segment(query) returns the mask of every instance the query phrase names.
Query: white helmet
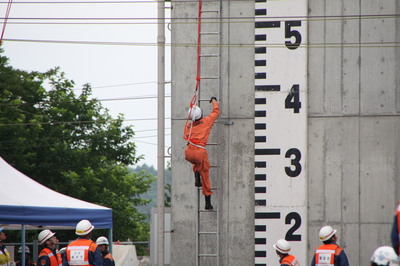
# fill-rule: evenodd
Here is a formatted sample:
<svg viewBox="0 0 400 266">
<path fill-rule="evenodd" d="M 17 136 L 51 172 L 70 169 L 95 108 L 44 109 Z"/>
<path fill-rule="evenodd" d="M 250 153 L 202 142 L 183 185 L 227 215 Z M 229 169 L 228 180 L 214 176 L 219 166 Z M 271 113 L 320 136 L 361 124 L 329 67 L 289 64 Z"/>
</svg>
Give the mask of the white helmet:
<svg viewBox="0 0 400 266">
<path fill-rule="evenodd" d="M 319 237 L 322 242 L 329 240 L 337 231 L 338 230 L 334 230 L 331 226 L 325 226 L 321 228 L 319 232 Z"/>
<path fill-rule="evenodd" d="M 42 244 L 53 236 L 55 235 L 55 233 L 47 229 L 46 229 L 42 231 L 41 231 L 38 236 L 38 240 L 40 244 Z"/>
<path fill-rule="evenodd" d="M 393 248 L 389 246 L 383 246 L 378 248 L 374 251 L 374 252 L 371 258 L 371 262 L 376 264 L 379 265 L 385 265 L 390 266 L 399 265 L 398 258 Z"/>
<path fill-rule="evenodd" d="M 279 239 L 276 243 L 276 244 L 273 245 L 274 249 L 283 254 L 288 254 L 291 249 L 290 244 L 289 242 L 283 239 Z"/>
<path fill-rule="evenodd" d="M 25 246 L 25 253 L 30 254 L 30 250 L 28 246 Z M 23 246 L 19 247 L 18 252 L 18 253 L 22 253 L 22 247 Z"/>
<path fill-rule="evenodd" d="M 86 235 L 90 233 L 94 228 L 94 226 L 88 220 L 84 219 L 79 222 L 76 227 L 76 234 L 79 235 Z"/>
<path fill-rule="evenodd" d="M 189 109 L 188 113 L 189 117 L 189 119 L 194 121 L 200 119 L 202 116 L 202 112 L 201 108 L 197 106 L 193 106 L 193 107 Z"/>
<path fill-rule="evenodd" d="M 96 240 L 96 244 L 99 245 L 109 245 L 109 242 L 107 238 L 103 236 L 100 237 Z"/>
</svg>

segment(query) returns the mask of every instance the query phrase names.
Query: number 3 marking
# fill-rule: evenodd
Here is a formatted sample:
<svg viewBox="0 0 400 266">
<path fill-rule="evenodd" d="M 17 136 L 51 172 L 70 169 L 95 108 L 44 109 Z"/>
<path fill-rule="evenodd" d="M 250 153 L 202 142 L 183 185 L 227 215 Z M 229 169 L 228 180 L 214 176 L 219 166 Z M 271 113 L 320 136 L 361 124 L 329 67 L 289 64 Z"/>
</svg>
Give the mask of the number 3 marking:
<svg viewBox="0 0 400 266">
<path fill-rule="evenodd" d="M 298 149 L 294 148 L 292 148 L 288 150 L 285 155 L 285 158 L 291 158 L 293 154 L 295 158 L 291 159 L 291 165 L 295 167 L 295 168 L 293 171 L 289 165 L 289 167 L 285 167 L 285 171 L 288 176 L 292 177 L 296 177 L 301 173 L 302 167 L 300 163 L 301 157 L 301 153 Z"/>
</svg>

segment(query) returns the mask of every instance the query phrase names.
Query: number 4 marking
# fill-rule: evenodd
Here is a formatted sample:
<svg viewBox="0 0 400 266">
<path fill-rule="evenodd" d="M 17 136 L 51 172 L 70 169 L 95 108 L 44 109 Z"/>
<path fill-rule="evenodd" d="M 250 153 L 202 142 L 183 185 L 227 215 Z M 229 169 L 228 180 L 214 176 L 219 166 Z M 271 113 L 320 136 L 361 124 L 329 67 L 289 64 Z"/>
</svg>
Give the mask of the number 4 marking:
<svg viewBox="0 0 400 266">
<path fill-rule="evenodd" d="M 285 100 L 285 108 L 288 109 L 293 109 L 294 113 L 299 113 L 300 111 L 301 106 L 299 88 L 299 84 L 294 84 L 288 94 Z"/>
</svg>

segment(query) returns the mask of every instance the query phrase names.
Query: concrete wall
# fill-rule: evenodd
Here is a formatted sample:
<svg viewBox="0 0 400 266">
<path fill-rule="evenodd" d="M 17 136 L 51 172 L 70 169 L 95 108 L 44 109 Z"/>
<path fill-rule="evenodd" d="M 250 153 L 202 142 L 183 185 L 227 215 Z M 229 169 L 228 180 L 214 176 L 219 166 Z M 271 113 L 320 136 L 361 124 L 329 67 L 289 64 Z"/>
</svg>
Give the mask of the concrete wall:
<svg viewBox="0 0 400 266">
<path fill-rule="evenodd" d="M 384 14 L 400 14 L 400 2 L 395 0 L 309 0 L 308 59 L 308 146 L 308 237 L 309 241 L 308 262 L 312 257 L 315 248 L 319 246 L 318 231 L 324 225 L 329 224 L 338 230 L 339 243 L 345 250 L 352 265 L 367 265 L 374 249 L 381 245 L 390 245 L 390 230 L 396 203 L 400 196 L 400 181 L 398 177 L 400 144 L 400 92 L 400 48 L 400 19 Z M 254 51 L 231 44 L 253 44 L 254 24 L 237 23 L 231 18 L 230 23 L 222 22 L 221 92 L 203 90 L 204 98 L 219 94 L 222 113 L 209 142 L 217 142 L 219 146 L 209 147 L 210 160 L 219 162 L 220 170 L 211 170 L 211 181 L 221 187 L 213 197 L 214 206 L 220 210 L 221 235 L 220 239 L 221 265 L 254 265 L 254 193 L 253 189 L 254 163 L 254 137 Z M 182 135 L 188 104 L 193 94 L 195 82 L 196 32 L 197 2 L 173 1 L 172 46 L 172 141 L 174 147 L 172 154 L 172 224 L 171 265 L 195 265 L 196 240 L 197 194 L 190 166 L 184 159 L 185 144 Z M 254 17 L 254 3 L 246 1 L 224 1 L 222 5 L 222 17 Z M 206 114 L 210 111 L 208 103 L 202 104 Z M 234 122 L 232 126 L 225 125 L 224 121 Z M 218 158 L 216 149 L 223 155 Z M 204 205 L 202 196 L 199 204 Z M 220 137 L 216 139 L 217 130 Z"/>
<path fill-rule="evenodd" d="M 200 240 L 201 245 L 208 251 L 219 246 L 220 254 L 219 265 L 254 265 L 254 66 L 254 48 L 252 44 L 254 37 L 254 22 L 247 18 L 254 16 L 254 3 L 243 1 L 203 2 L 203 10 L 222 9 L 221 17 L 235 17 L 236 19 L 223 20 L 221 26 L 221 38 L 215 47 L 220 48 L 221 58 L 221 72 L 220 89 L 210 82 L 201 87 L 200 99 L 208 99 L 212 96 L 217 96 L 220 103 L 221 113 L 218 123 L 214 126 L 208 143 L 217 143 L 207 147 L 211 164 L 218 166 L 211 169 L 210 175 L 212 186 L 218 188 L 211 197 L 214 208 L 219 210 L 220 237 L 210 236 Z M 194 179 L 190 164 L 184 158 L 185 143 L 182 137 L 187 115 L 187 110 L 195 88 L 196 66 L 196 51 L 197 35 L 197 2 L 185 1 L 172 1 L 172 8 L 172 103 L 172 142 L 174 146 L 172 153 L 172 208 L 171 265 L 196 265 L 196 249 L 197 191 L 194 185 Z M 201 213 L 202 226 L 215 223 L 218 218 L 215 212 Z M 206 116 L 211 111 L 210 104 L 203 100 L 200 104 Z M 215 260 L 211 259 L 201 261 L 200 265 L 217 265 Z M 204 210 L 204 197 L 200 195 L 200 208 Z M 204 30 L 212 25 L 203 20 Z M 238 23 L 242 17 L 246 17 L 247 23 Z"/>
<path fill-rule="evenodd" d="M 339 243 L 345 250 L 350 260 L 350 265 L 367 265 L 374 249 L 381 245 L 390 245 L 390 230 L 396 203 L 399 198 L 399 180 L 398 175 L 400 146 L 399 121 L 399 48 L 392 44 L 400 39 L 399 18 L 389 16 L 377 17 L 375 16 L 399 13 L 400 3 L 396 0 L 359 0 L 343 1 L 309 0 L 309 16 L 345 16 L 331 19 L 317 19 L 309 21 L 309 98 L 309 179 L 308 183 L 309 221 L 309 259 L 319 244 L 318 233 L 321 226 L 329 224 L 338 230 Z M 318 49 L 312 44 L 322 44 Z"/>
</svg>

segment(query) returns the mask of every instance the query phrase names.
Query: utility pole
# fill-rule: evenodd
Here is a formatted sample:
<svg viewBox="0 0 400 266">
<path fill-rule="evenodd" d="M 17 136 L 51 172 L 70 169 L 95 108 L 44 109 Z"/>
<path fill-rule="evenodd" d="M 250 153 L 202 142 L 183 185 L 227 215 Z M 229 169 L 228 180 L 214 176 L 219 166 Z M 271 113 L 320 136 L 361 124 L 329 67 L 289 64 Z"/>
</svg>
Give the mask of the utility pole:
<svg viewBox="0 0 400 266">
<path fill-rule="evenodd" d="M 158 105 L 158 114 L 157 118 L 158 126 L 157 134 L 158 132 L 157 167 L 157 208 L 158 212 L 157 217 L 157 266 L 164 266 L 164 215 L 165 211 L 164 204 L 164 188 L 165 166 L 165 123 L 165 4 L 164 0 L 158 0 L 158 35 L 157 40 L 158 54 L 158 58 L 157 62 L 158 66 Z"/>
</svg>

